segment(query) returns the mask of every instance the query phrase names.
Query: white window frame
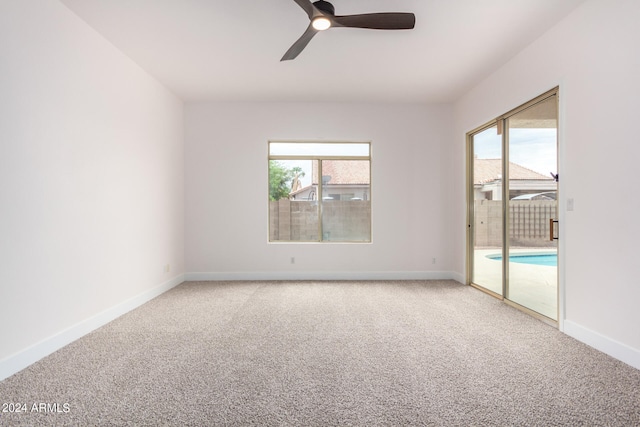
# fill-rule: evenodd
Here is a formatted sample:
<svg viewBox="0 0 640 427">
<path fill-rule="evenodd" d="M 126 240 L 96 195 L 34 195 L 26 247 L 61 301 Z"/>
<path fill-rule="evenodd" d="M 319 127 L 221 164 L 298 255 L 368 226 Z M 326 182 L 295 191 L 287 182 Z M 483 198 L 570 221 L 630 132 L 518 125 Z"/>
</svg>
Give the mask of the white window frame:
<svg viewBox="0 0 640 427">
<path fill-rule="evenodd" d="M 268 242 L 276 244 L 289 243 L 350 243 L 370 244 L 372 240 L 372 204 L 372 189 L 371 170 L 372 164 L 371 157 L 371 141 L 334 141 L 300 140 L 269 140 L 267 150 L 268 154 L 267 169 L 267 198 L 269 202 L 269 165 L 270 161 L 303 160 L 318 160 L 318 177 L 322 177 L 322 161 L 329 160 L 365 160 L 369 162 L 369 181 L 368 198 L 366 202 L 370 203 L 369 212 L 368 239 L 358 240 L 324 240 L 322 210 L 323 198 L 321 180 L 318 180 L 316 203 L 318 203 L 318 238 L 314 240 L 271 240 L 271 210 L 269 206 Z M 341 145 L 345 148 L 362 149 L 355 154 L 343 155 L 336 154 L 337 145 Z M 290 154 L 273 153 L 277 144 L 282 148 L 288 145 L 291 149 Z M 306 149 L 317 149 L 310 152 Z"/>
</svg>

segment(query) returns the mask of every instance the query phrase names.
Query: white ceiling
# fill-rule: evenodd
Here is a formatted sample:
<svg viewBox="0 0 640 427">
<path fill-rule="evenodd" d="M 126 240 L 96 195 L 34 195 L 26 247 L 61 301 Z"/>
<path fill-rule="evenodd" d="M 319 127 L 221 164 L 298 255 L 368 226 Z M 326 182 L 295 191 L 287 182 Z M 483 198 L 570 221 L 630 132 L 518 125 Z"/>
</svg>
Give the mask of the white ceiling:
<svg viewBox="0 0 640 427">
<path fill-rule="evenodd" d="M 336 28 L 318 34 L 296 60 L 280 62 L 281 55 L 301 36 L 308 24 L 307 14 L 292 0 L 60 0 L 118 48 L 185 101 L 220 100 L 365 102 L 369 101 L 435 103 L 452 102 L 573 10 L 582 0 L 332 0 L 338 15 L 378 12 L 414 12 L 417 26 L 412 30 L 390 31 Z"/>
</svg>

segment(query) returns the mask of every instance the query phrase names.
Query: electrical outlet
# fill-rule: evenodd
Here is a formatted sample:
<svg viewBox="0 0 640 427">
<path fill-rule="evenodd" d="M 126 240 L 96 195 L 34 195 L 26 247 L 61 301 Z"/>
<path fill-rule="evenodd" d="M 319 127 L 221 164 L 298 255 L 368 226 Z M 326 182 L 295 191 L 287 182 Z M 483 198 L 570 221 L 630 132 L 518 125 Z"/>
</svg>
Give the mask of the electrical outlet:
<svg viewBox="0 0 640 427">
<path fill-rule="evenodd" d="M 170 266 L 170 264 L 166 264 L 165 267 L 164 271 L 166 272 L 164 273 L 169 273 L 171 269 Z"/>
<path fill-rule="evenodd" d="M 566 207 L 567 207 L 567 211 L 573 211 L 574 209 L 574 199 L 572 198 L 567 198 Z"/>
<path fill-rule="evenodd" d="M 290 264 L 295 264 L 295 257 L 291 257 L 290 262 L 292 263 Z"/>
<path fill-rule="evenodd" d="M 434 256 L 432 259 L 432 264 L 436 264 L 436 259 Z"/>
</svg>

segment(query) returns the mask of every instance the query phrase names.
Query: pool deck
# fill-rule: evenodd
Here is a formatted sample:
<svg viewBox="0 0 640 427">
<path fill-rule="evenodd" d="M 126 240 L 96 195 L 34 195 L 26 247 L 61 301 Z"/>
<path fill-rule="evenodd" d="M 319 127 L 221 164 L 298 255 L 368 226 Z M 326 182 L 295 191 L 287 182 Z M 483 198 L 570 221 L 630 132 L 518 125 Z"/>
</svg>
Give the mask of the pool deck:
<svg viewBox="0 0 640 427">
<path fill-rule="evenodd" d="M 552 319 L 557 321 L 557 267 L 509 262 L 509 300 L 531 309 Z M 502 294 L 502 270 L 500 261 L 489 259 L 487 255 L 501 255 L 501 247 L 492 249 L 475 249 L 473 282 L 497 294 Z M 524 248 L 520 249 L 511 249 L 511 255 L 551 253 L 557 252 L 557 248 Z"/>
</svg>

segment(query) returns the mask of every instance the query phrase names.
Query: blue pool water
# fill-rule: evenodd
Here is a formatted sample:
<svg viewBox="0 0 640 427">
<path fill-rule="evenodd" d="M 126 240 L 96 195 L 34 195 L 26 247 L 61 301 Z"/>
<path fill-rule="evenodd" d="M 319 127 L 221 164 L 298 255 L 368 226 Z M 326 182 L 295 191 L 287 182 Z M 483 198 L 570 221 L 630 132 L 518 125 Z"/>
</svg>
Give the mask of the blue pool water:
<svg viewBox="0 0 640 427">
<path fill-rule="evenodd" d="M 525 255 L 513 255 L 509 256 L 509 262 L 529 264 L 545 266 L 557 266 L 557 254 L 547 254 Z M 503 256 L 489 256 L 489 258 L 494 260 L 501 261 Z"/>
</svg>

